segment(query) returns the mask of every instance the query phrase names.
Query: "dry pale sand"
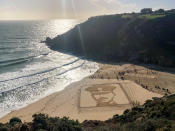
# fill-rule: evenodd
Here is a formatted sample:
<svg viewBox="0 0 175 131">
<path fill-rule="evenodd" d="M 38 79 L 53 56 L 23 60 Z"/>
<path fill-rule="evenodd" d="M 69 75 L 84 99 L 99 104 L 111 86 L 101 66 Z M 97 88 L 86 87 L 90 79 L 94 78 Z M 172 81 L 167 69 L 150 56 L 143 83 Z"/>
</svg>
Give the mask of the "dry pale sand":
<svg viewBox="0 0 175 131">
<path fill-rule="evenodd" d="M 175 69 L 162 68 L 162 67 L 147 65 L 139 65 L 127 64 L 119 63 L 121 64 L 113 65 L 105 64 L 101 64 L 101 68 L 93 75 L 89 77 L 95 79 L 99 78 L 102 79 L 118 79 L 129 80 L 134 82 L 140 85 L 144 88 L 153 92 L 154 92 L 165 95 L 165 94 L 169 95 L 170 94 L 174 94 L 175 92 Z"/>
<path fill-rule="evenodd" d="M 173 88 L 175 80 L 174 74 L 161 72 L 160 71 L 152 70 L 142 66 L 138 66 L 130 64 L 124 64 L 120 65 L 101 65 L 99 70 L 93 75 L 78 82 L 74 83 L 70 85 L 64 90 L 60 92 L 51 95 L 22 109 L 12 112 L 0 119 L 0 122 L 7 122 L 11 118 L 15 116 L 20 118 L 24 121 L 32 121 L 32 115 L 36 113 L 45 113 L 51 116 L 57 116 L 61 117 L 66 116 L 70 117 L 72 119 L 77 119 L 81 122 L 85 120 L 105 120 L 111 117 L 116 114 L 122 114 L 124 110 L 128 109 L 137 104 L 143 104 L 147 100 L 153 97 L 160 97 L 167 93 L 174 93 L 174 88 Z M 164 84 L 167 88 L 163 89 Z M 166 82 L 170 84 L 166 84 Z"/>
</svg>

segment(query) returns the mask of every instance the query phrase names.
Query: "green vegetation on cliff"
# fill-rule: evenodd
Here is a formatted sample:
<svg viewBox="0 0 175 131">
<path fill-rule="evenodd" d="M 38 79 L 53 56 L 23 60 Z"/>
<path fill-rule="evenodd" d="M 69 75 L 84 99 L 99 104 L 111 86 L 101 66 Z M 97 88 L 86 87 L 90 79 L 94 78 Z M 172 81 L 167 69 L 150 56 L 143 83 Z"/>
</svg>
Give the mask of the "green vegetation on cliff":
<svg viewBox="0 0 175 131">
<path fill-rule="evenodd" d="M 42 114 L 34 114 L 33 117 L 33 121 L 29 123 L 22 123 L 19 118 L 12 118 L 9 123 L 4 124 L 0 124 L 0 131 L 81 131 L 82 129 L 81 125 L 78 121 L 70 120 L 69 118 L 65 117 L 61 118 L 57 117 L 48 117 L 48 115 Z"/>
<path fill-rule="evenodd" d="M 171 95 L 173 96 L 164 97 L 159 99 L 159 98 L 154 99 L 156 100 L 147 100 L 144 105 L 135 107 L 130 110 L 128 110 L 124 111 L 123 115 L 119 116 L 120 115 L 114 115 L 113 118 L 110 119 L 105 121 L 106 122 L 96 121 L 87 121 L 83 122 L 83 125 L 88 129 L 95 131 L 99 131 L 103 130 L 103 131 L 107 130 L 126 131 L 174 131 L 175 129 L 175 95 Z"/>
<path fill-rule="evenodd" d="M 175 64 L 175 11 L 171 10 L 165 11 L 162 9 L 152 12 L 148 8 L 140 13 L 130 13 L 111 15 L 103 16 L 99 16 L 90 18 L 85 22 L 76 26 L 72 29 L 64 34 L 60 35 L 53 39 L 47 38 L 46 43 L 51 49 L 66 53 L 71 53 L 75 55 L 82 56 L 95 60 L 106 61 L 119 61 L 140 62 L 148 64 L 155 64 L 163 66 L 174 66 Z"/>
</svg>

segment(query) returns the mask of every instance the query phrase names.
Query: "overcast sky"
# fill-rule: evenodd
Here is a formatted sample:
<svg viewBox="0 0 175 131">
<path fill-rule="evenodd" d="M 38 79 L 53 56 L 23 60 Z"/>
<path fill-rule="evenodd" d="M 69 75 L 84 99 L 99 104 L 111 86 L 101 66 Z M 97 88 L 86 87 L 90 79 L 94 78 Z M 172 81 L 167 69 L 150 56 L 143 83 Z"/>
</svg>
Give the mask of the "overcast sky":
<svg viewBox="0 0 175 131">
<path fill-rule="evenodd" d="M 85 18 L 97 15 L 110 14 L 128 12 L 139 11 L 141 8 L 150 7 L 154 9 L 163 8 L 168 9 L 175 8 L 175 0 L 0 0 L 0 20 L 5 19 L 47 19 L 68 18 Z"/>
</svg>

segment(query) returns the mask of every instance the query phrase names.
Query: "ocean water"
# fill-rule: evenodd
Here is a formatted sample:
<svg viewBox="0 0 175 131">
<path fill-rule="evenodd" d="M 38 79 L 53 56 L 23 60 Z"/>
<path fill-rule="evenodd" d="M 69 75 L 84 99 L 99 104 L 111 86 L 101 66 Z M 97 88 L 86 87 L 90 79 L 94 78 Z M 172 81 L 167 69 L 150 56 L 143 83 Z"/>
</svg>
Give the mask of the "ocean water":
<svg viewBox="0 0 175 131">
<path fill-rule="evenodd" d="M 48 21 L 1 21 L 0 24 L 0 117 L 1 117 L 12 111 L 23 107 L 42 98 L 55 92 L 63 90 L 66 86 L 73 82 L 80 80 L 85 77 L 94 73 L 98 69 L 98 65 L 94 62 L 89 61 L 73 56 L 65 54 L 50 50 L 46 45 L 39 42 L 46 39 L 44 38 L 48 37 L 52 38 L 67 31 L 80 22 L 76 20 L 50 20 Z"/>
</svg>

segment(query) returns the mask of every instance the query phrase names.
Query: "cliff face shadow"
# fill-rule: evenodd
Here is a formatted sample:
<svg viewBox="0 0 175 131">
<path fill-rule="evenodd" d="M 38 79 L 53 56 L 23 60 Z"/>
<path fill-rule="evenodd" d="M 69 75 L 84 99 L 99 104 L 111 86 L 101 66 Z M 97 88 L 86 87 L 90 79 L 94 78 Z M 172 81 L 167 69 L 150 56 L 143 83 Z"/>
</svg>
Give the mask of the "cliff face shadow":
<svg viewBox="0 0 175 131">
<path fill-rule="evenodd" d="M 172 13 L 160 18 L 148 19 L 144 17 L 140 14 L 132 15 L 134 14 L 127 14 L 131 16 L 127 18 L 123 18 L 123 14 L 118 15 L 114 15 L 93 17 L 87 20 L 86 22 L 79 24 L 69 31 L 53 39 L 49 38 L 46 39 L 46 45 L 53 50 L 56 50 L 65 53 L 70 53 L 77 56 L 85 57 L 87 59 L 91 59 L 95 61 L 110 62 L 125 62 L 136 63 L 153 64 L 166 67 L 175 67 L 175 36 L 174 38 L 175 32 L 174 28 L 175 26 L 175 13 Z"/>
</svg>

